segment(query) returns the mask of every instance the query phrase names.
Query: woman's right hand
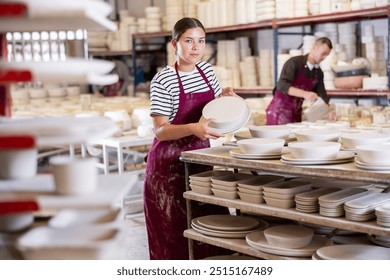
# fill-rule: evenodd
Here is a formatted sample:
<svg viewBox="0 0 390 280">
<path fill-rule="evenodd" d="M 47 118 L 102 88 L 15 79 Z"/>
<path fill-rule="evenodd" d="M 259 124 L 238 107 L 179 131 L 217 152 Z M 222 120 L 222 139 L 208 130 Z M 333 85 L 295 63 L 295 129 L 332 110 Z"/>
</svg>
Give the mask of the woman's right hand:
<svg viewBox="0 0 390 280">
<path fill-rule="evenodd" d="M 217 139 L 220 137 L 224 137 L 224 135 L 217 132 L 213 131 L 213 129 L 208 126 L 212 119 L 202 119 L 197 123 L 193 123 L 193 135 L 203 140 L 210 139 Z"/>
<path fill-rule="evenodd" d="M 314 92 L 310 91 L 305 91 L 304 98 L 304 99 L 309 101 L 314 102 L 318 99 L 318 95 Z"/>
</svg>

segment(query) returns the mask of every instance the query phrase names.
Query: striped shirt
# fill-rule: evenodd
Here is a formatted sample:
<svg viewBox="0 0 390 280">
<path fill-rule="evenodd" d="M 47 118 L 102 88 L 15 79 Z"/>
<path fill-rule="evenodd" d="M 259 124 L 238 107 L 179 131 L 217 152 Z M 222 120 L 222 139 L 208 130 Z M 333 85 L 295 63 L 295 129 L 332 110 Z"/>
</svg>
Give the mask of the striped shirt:
<svg viewBox="0 0 390 280">
<path fill-rule="evenodd" d="M 151 115 L 157 115 L 169 117 L 169 122 L 172 122 L 178 110 L 179 104 L 179 97 L 180 91 L 178 79 L 175 69 L 170 66 L 166 66 L 163 70 L 155 75 L 151 82 L 150 95 L 150 111 Z M 179 71 L 179 73 L 183 86 L 185 94 L 198 93 L 205 92 L 209 90 L 208 86 L 197 69 L 192 72 L 183 72 Z M 203 62 L 197 62 L 197 66 L 202 70 L 213 89 L 216 97 L 222 92 L 212 67 L 209 63 Z"/>
</svg>

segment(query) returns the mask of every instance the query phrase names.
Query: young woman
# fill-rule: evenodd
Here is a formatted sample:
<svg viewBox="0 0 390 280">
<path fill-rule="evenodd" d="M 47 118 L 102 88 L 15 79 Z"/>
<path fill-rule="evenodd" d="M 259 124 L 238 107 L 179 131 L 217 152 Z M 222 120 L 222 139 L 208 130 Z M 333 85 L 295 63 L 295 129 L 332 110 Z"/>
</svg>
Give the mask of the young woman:
<svg viewBox="0 0 390 280">
<path fill-rule="evenodd" d="M 172 42 L 177 58 L 175 64 L 167 66 L 160 72 L 156 74 L 151 83 L 150 98 L 150 108 L 154 123 L 154 132 L 156 136 L 148 154 L 144 188 L 144 205 L 150 255 L 150 259 L 188 259 L 188 241 L 183 236 L 183 231 L 187 228 L 186 205 L 183 195 L 185 188 L 184 165 L 179 159 L 182 151 L 192 150 L 209 147 L 209 140 L 224 136 L 207 127 L 211 120 L 200 120 L 203 108 L 207 103 L 220 95 L 235 95 L 231 88 L 222 90 L 210 64 L 201 61 L 205 48 L 205 29 L 200 21 L 194 18 L 183 18 L 176 23 L 172 32 Z M 195 202 L 192 209 L 194 217 L 216 213 L 228 213 L 226 208 L 210 205 L 201 206 Z M 217 253 L 216 248 L 204 244 L 195 249 L 195 258 L 200 258 Z M 204 167 L 196 166 L 189 172 L 193 173 L 205 171 Z"/>
</svg>

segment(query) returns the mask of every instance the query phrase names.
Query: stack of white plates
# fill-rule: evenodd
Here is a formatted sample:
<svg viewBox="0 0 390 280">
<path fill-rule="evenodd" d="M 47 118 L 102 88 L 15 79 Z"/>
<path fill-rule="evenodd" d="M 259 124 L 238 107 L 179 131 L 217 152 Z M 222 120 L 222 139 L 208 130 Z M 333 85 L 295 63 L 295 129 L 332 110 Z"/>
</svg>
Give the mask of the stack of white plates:
<svg viewBox="0 0 390 280">
<path fill-rule="evenodd" d="M 346 189 L 340 190 L 336 192 L 319 197 L 319 203 L 320 207 L 319 211 L 320 215 L 330 217 L 339 217 L 344 215 L 344 203 L 351 200 L 361 197 L 368 194 L 368 190 L 363 188 L 348 188 Z"/>
<path fill-rule="evenodd" d="M 269 184 L 263 186 L 263 192 L 264 198 L 267 204 L 268 205 L 281 208 L 291 208 L 295 207 L 295 203 L 294 199 L 296 194 L 307 191 L 311 188 L 311 183 L 292 181 L 283 181 Z"/>
<path fill-rule="evenodd" d="M 213 176 L 224 175 L 228 175 L 233 173 L 229 171 L 219 170 L 211 170 L 213 171 L 208 171 L 192 175 L 189 176 L 190 180 L 190 187 L 194 192 L 204 194 L 210 195 L 212 194 L 211 187 L 211 177 Z"/>
<path fill-rule="evenodd" d="M 390 249 L 377 246 L 373 245 L 351 244 L 347 244 L 345 245 L 339 245 L 323 247 L 318 249 L 313 257 L 314 259 L 323 260 L 390 260 Z"/>
<path fill-rule="evenodd" d="M 238 194 L 241 200 L 253 203 L 264 203 L 262 186 L 272 182 L 283 181 L 285 177 L 273 175 L 260 175 L 246 180 L 238 181 Z"/>
<path fill-rule="evenodd" d="M 313 190 L 306 192 L 300 193 L 295 195 L 296 209 L 297 210 L 303 212 L 311 213 L 318 212 L 319 210 L 319 204 L 318 200 L 320 196 L 332 193 L 337 191 L 339 189 L 335 188 L 318 188 L 320 189 Z"/>
<path fill-rule="evenodd" d="M 386 227 L 390 227 L 390 203 L 386 203 L 386 204 L 380 206 L 376 208 L 375 207 L 375 212 L 377 219 L 377 224 Z"/>
<path fill-rule="evenodd" d="M 373 235 L 368 235 L 368 239 L 372 242 L 376 244 L 381 246 L 390 248 L 390 237 L 381 236 Z"/>
<path fill-rule="evenodd" d="M 293 157 L 291 153 L 283 154 L 281 157 L 281 162 L 286 164 L 293 165 L 329 165 L 345 163 L 350 162 L 354 160 L 355 155 L 353 152 L 349 151 L 339 151 L 336 156 L 336 157 L 329 159 L 311 159 L 297 158 Z"/>
<path fill-rule="evenodd" d="M 265 238 L 264 231 L 257 231 L 252 233 L 251 233 L 246 236 L 246 242 L 252 247 L 260 251 L 268 253 L 282 256 L 293 257 L 309 257 L 313 255 L 316 251 L 318 249 L 322 247 L 332 245 L 332 241 L 329 239 L 319 235 L 314 235 L 312 240 L 310 244 L 306 247 L 290 249 L 288 248 L 270 245 Z"/>
<path fill-rule="evenodd" d="M 346 219 L 356 221 L 366 221 L 375 218 L 375 208 L 387 203 L 390 202 L 390 194 L 386 193 L 378 193 L 372 192 L 362 197 L 346 202 L 344 206 Z"/>
<path fill-rule="evenodd" d="M 248 234 L 254 231 L 262 230 L 268 227 L 268 223 L 264 221 L 255 219 L 251 217 L 238 216 L 224 215 L 209 215 L 195 218 L 191 221 L 191 227 L 195 230 L 201 233 L 206 235 L 215 237 L 232 238 L 244 238 Z"/>
<path fill-rule="evenodd" d="M 237 189 L 237 184 L 240 180 L 244 180 L 249 179 L 253 177 L 253 175 L 247 174 L 238 173 L 234 173 L 232 174 L 219 176 L 215 176 L 211 177 L 211 184 L 212 188 L 211 189 L 215 196 L 228 199 L 233 199 L 238 198 Z"/>
<path fill-rule="evenodd" d="M 372 145 L 360 145 L 356 147 L 357 156 L 355 160 L 355 165 L 359 168 L 369 170 L 378 170 L 383 171 L 390 170 L 390 146 L 387 142 L 383 144 Z"/>
<path fill-rule="evenodd" d="M 251 115 L 250 110 L 243 98 L 231 96 L 225 96 L 227 97 L 217 98 L 211 101 L 204 106 L 202 113 L 203 118 L 208 119 L 212 119 L 214 120 L 208 124 L 213 130 L 222 134 L 232 133 L 232 132 L 236 131 L 242 127 L 248 122 Z"/>
</svg>

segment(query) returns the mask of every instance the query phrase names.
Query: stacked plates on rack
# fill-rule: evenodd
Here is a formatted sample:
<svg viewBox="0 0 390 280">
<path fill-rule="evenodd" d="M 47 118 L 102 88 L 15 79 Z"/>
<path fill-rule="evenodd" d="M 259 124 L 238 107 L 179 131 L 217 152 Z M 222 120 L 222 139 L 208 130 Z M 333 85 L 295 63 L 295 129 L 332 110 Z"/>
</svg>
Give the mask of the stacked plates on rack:
<svg viewBox="0 0 390 280">
<path fill-rule="evenodd" d="M 344 203 L 351 200 L 364 196 L 368 194 L 368 190 L 363 188 L 349 188 L 340 190 L 333 193 L 321 196 L 318 200 L 319 200 L 320 209 L 319 210 L 320 215 L 330 217 L 338 217 L 343 216 L 345 212 L 344 209 Z"/>
<path fill-rule="evenodd" d="M 211 170 L 213 171 L 208 171 L 192 175 L 189 176 L 190 180 L 190 187 L 194 192 L 204 194 L 210 195 L 212 194 L 211 187 L 211 177 L 214 176 L 228 175 L 233 173 L 231 171 L 217 170 Z"/>
<path fill-rule="evenodd" d="M 335 192 L 339 189 L 336 188 L 321 188 L 314 190 L 297 194 L 295 195 L 296 209 L 297 210 L 303 212 L 310 213 L 314 213 L 319 211 L 319 204 L 318 200 L 320 196 Z"/>
<path fill-rule="evenodd" d="M 387 203 L 390 202 L 390 194 L 386 193 L 378 193 L 372 192 L 364 196 L 347 202 L 346 202 L 344 206 L 346 219 L 354 221 L 366 221 L 375 218 L 375 208 Z"/>
<path fill-rule="evenodd" d="M 332 241 L 329 239 L 319 235 L 314 235 L 311 241 L 307 246 L 300 248 L 289 248 L 278 246 L 270 245 L 267 240 L 264 234 L 264 231 L 258 231 L 251 233 L 246 236 L 246 242 L 252 247 L 260 251 L 268 253 L 282 256 L 293 257 L 309 257 L 313 255 L 316 251 L 318 249 L 322 247 L 332 245 Z"/>
<path fill-rule="evenodd" d="M 339 245 L 323 247 L 318 249 L 313 256 L 313 259 L 322 260 L 390 260 L 390 249 L 377 246 L 373 245 L 353 244 L 348 244 L 344 245 Z"/>
<path fill-rule="evenodd" d="M 282 182 L 278 182 L 270 184 L 263 186 L 263 195 L 265 200 L 268 205 L 281 208 L 291 208 L 295 207 L 295 201 L 294 199 L 296 194 L 307 191 L 311 188 L 311 183 L 292 181 L 284 181 Z"/>
<path fill-rule="evenodd" d="M 373 235 L 368 235 L 368 239 L 372 242 L 378 245 L 385 247 L 390 248 L 390 237 L 381 236 Z"/>
<path fill-rule="evenodd" d="M 191 222 L 191 227 L 195 230 L 201 233 L 206 235 L 215 237 L 232 238 L 244 238 L 248 234 L 255 231 L 262 230 L 268 227 L 268 223 L 267 222 L 250 217 L 239 216 L 221 215 L 210 215 L 194 218 Z"/>
<path fill-rule="evenodd" d="M 375 207 L 375 212 L 377 219 L 377 224 L 386 227 L 390 227 L 390 203 L 386 203 L 386 204 L 380 206 L 376 208 Z"/>
<path fill-rule="evenodd" d="M 288 153 L 289 154 L 283 154 L 281 157 L 281 162 L 291 165 L 329 165 L 345 163 L 350 162 L 354 160 L 355 155 L 353 152 L 347 151 L 341 151 L 337 153 L 336 157 L 329 159 L 314 159 L 316 158 L 311 159 L 297 158 L 293 157 L 292 154 Z"/>
<path fill-rule="evenodd" d="M 249 179 L 253 177 L 253 175 L 247 174 L 237 173 L 233 173 L 233 174 L 218 176 L 213 176 L 211 179 L 211 184 L 212 188 L 211 189 L 215 196 L 228 199 L 233 199 L 238 198 L 237 189 L 237 185 L 238 181 L 243 180 Z"/>
<path fill-rule="evenodd" d="M 387 142 L 382 144 L 378 144 L 374 145 L 371 144 L 367 145 L 360 145 L 356 147 L 357 158 L 355 160 L 355 165 L 359 168 L 369 170 L 390 170 L 390 146 Z"/>
<path fill-rule="evenodd" d="M 254 177 L 250 179 L 244 180 L 238 182 L 238 194 L 241 200 L 253 203 L 258 203 L 256 204 L 264 203 L 262 186 L 272 182 L 283 181 L 285 177 L 273 175 L 259 175 Z"/>
<path fill-rule="evenodd" d="M 225 96 L 227 97 L 217 98 L 211 101 L 204 106 L 202 113 L 203 118 L 208 119 L 214 119 L 208 124 L 212 129 L 217 132 L 223 134 L 231 133 L 238 130 L 242 127 L 249 121 L 251 114 L 250 110 L 243 98 L 231 96 Z"/>
</svg>

